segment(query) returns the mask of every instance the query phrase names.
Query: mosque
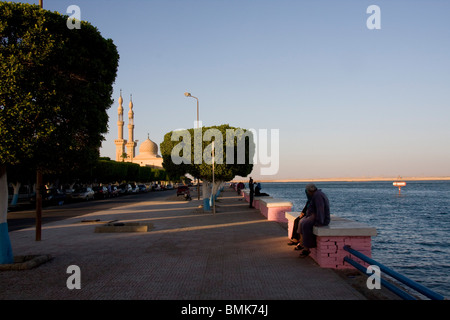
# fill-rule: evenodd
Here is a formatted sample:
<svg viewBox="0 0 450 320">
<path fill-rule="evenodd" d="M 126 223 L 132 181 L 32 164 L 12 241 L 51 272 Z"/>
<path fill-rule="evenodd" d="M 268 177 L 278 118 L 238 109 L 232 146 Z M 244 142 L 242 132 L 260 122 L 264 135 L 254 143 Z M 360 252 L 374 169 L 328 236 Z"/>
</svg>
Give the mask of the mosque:
<svg viewBox="0 0 450 320">
<path fill-rule="evenodd" d="M 129 110 L 128 115 L 128 141 L 124 139 L 123 134 L 124 123 L 123 118 L 123 105 L 122 91 L 119 98 L 118 117 L 118 139 L 115 140 L 116 150 L 116 161 L 132 162 L 140 165 L 141 166 L 149 166 L 157 168 L 162 168 L 162 157 L 158 153 L 158 145 L 149 138 L 149 134 L 146 140 L 142 142 L 139 148 L 139 155 L 135 155 L 135 151 L 137 143 L 134 139 L 134 115 L 132 97 L 130 96 Z"/>
</svg>

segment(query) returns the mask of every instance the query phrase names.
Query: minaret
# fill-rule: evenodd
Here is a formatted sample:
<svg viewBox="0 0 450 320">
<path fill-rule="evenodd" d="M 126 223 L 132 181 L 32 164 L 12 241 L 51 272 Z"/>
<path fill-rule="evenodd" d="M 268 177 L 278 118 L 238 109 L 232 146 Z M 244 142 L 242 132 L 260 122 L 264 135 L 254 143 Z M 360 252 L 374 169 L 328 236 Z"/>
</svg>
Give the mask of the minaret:
<svg viewBox="0 0 450 320">
<path fill-rule="evenodd" d="M 129 122 L 128 123 L 128 143 L 126 144 L 127 148 L 127 154 L 130 162 L 131 161 L 132 161 L 135 156 L 135 148 L 137 144 L 134 140 L 134 115 L 133 108 L 132 97 L 130 94 L 130 99 L 128 117 Z"/>
<path fill-rule="evenodd" d="M 118 129 L 118 139 L 115 140 L 116 150 L 116 161 L 122 161 L 124 160 L 123 155 L 125 152 L 125 145 L 127 141 L 123 139 L 123 128 L 124 124 L 123 117 L 123 109 L 122 102 L 123 104 L 122 94 L 122 90 L 120 90 L 119 104 L 118 111 L 118 123 L 117 121 Z"/>
<path fill-rule="evenodd" d="M 120 90 L 119 104 L 118 111 L 118 138 L 119 140 L 123 140 L 123 128 L 124 124 L 123 117 L 123 108 L 122 103 L 123 105 L 122 91 Z"/>
</svg>

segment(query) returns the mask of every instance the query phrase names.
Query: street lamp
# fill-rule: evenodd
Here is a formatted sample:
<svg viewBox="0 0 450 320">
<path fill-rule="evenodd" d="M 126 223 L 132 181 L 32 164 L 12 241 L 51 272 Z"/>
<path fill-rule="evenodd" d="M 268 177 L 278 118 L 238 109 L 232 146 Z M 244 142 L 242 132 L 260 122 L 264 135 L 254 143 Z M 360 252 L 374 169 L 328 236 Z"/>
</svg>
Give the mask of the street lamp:
<svg viewBox="0 0 450 320">
<path fill-rule="evenodd" d="M 187 92 L 186 92 L 183 94 L 187 97 L 191 97 L 196 99 L 197 101 L 197 128 L 199 128 L 199 102 L 198 98 L 191 95 L 191 93 Z M 198 200 L 200 200 L 200 191 L 199 184 L 199 180 L 197 177 L 197 186 Z"/>
<path fill-rule="evenodd" d="M 198 98 L 191 95 L 191 93 L 186 92 L 183 94 L 187 97 L 191 97 L 196 99 L 197 101 L 197 128 L 199 128 L 199 102 Z"/>
<path fill-rule="evenodd" d="M 41 170 L 37 168 L 36 173 L 36 189 L 35 193 L 36 205 L 36 223 L 35 240 L 37 241 L 41 241 L 42 227 L 42 204 L 43 182 L 43 175 Z M 43 0 L 39 0 L 39 5 L 42 10 L 43 8 Z"/>
</svg>

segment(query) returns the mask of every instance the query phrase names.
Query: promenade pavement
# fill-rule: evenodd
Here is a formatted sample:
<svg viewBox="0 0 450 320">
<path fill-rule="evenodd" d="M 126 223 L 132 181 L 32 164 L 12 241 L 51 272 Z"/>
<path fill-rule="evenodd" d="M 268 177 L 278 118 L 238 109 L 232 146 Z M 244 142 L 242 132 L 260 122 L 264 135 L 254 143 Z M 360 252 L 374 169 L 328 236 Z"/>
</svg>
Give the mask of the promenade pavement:
<svg viewBox="0 0 450 320">
<path fill-rule="evenodd" d="M 333 299 L 356 300 L 366 298 L 332 270 L 320 268 L 311 258 L 300 259 L 293 247 L 287 246 L 286 228 L 279 223 L 266 220 L 258 210 L 249 208 L 247 203 L 232 189 L 226 187 L 218 198 L 215 214 L 202 212 L 199 202 L 194 195 L 192 202 L 174 198 L 163 200 L 141 201 L 45 224 L 42 228 L 42 241 L 35 241 L 35 229 L 31 228 L 9 232 L 14 256 L 50 254 L 53 259 L 33 269 L 0 271 L 0 299 L 34 299 L 57 300 L 61 299 L 104 300 L 129 299 L 140 300 L 271 300 Z M 113 220 L 124 222 L 152 223 L 153 227 L 147 232 L 119 233 L 95 233 L 95 228 Z M 81 289 L 67 289 L 66 282 L 71 275 L 67 272 L 67 268 L 73 264 L 80 268 Z M 82 220 L 101 220 L 95 223 Z"/>
</svg>

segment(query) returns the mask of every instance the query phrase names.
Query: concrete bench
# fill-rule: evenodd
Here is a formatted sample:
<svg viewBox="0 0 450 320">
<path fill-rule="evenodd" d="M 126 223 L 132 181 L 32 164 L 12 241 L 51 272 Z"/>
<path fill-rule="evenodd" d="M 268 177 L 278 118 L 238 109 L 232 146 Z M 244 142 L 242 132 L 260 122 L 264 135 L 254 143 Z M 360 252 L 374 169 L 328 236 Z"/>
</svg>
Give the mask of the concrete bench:
<svg viewBox="0 0 450 320">
<path fill-rule="evenodd" d="M 254 196 L 253 198 L 253 202 L 252 206 L 256 208 L 257 209 L 259 209 L 259 200 L 262 199 L 271 199 L 274 197 L 266 196 Z M 243 197 L 246 202 L 250 202 L 250 191 L 248 190 L 242 190 L 241 192 Z"/>
<path fill-rule="evenodd" d="M 254 196 L 253 201 L 253 207 L 257 209 L 259 209 L 260 205 L 260 200 L 263 199 L 261 200 L 268 199 L 273 199 L 273 197 L 267 196 Z"/>
<path fill-rule="evenodd" d="M 332 215 L 329 226 L 313 226 L 313 232 L 316 236 L 317 248 L 312 248 L 310 255 L 320 266 L 325 268 L 342 269 L 352 268 L 354 267 L 344 261 L 344 257 L 348 256 L 364 266 L 368 266 L 368 264 L 353 256 L 342 248 L 347 245 L 367 256 L 371 257 L 371 237 L 377 235 L 377 229 L 366 224 L 347 219 L 342 218 Z M 285 215 L 288 222 L 288 237 L 292 236 L 292 231 L 295 218 L 299 216 L 301 212 L 286 212 Z"/>
<path fill-rule="evenodd" d="M 273 221 L 284 222 L 288 222 L 288 220 L 285 216 L 285 213 L 291 211 L 293 206 L 292 202 L 282 199 L 271 198 L 269 199 L 261 197 L 259 200 L 259 209 L 263 216 L 265 216 L 268 220 Z"/>
</svg>

